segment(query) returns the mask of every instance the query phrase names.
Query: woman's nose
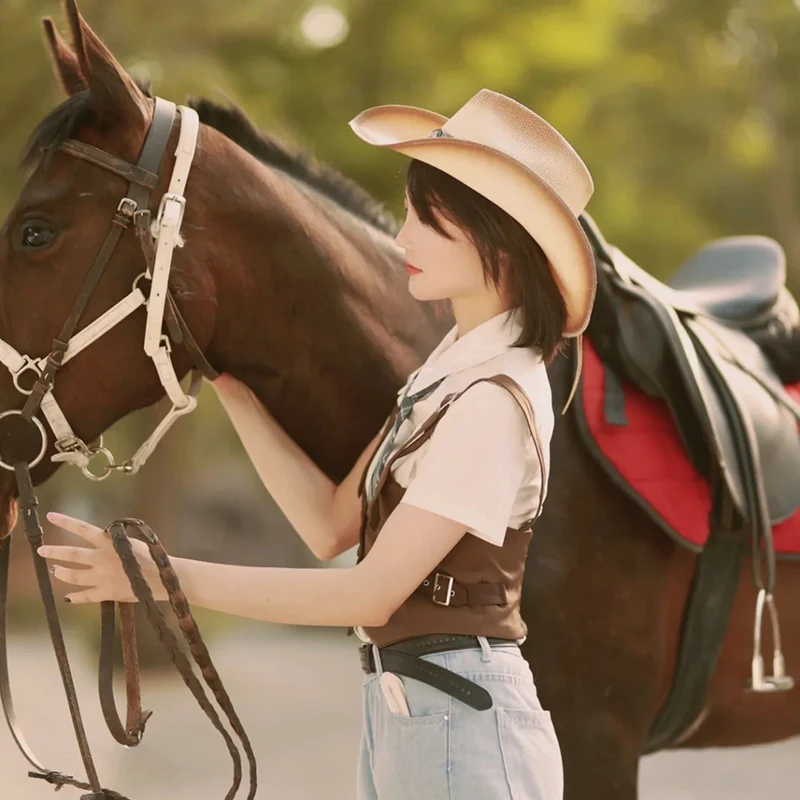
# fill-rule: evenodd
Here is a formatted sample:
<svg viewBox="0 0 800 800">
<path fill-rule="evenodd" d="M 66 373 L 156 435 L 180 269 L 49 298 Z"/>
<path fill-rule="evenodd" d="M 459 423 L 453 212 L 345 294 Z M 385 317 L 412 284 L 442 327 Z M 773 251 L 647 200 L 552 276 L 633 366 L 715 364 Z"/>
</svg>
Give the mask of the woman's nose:
<svg viewBox="0 0 800 800">
<path fill-rule="evenodd" d="M 406 240 L 407 230 L 407 219 L 403 224 L 398 232 L 395 237 L 395 242 L 397 245 L 405 250 L 407 246 Z"/>
</svg>

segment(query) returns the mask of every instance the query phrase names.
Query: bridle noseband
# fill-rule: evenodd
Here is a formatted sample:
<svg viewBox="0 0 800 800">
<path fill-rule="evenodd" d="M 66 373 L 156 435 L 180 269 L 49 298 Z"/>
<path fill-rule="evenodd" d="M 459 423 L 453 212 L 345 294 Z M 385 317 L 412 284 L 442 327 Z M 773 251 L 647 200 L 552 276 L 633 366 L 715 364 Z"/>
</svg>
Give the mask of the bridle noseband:
<svg viewBox="0 0 800 800">
<path fill-rule="evenodd" d="M 219 377 L 196 343 L 169 290 L 170 268 L 175 247 L 180 245 L 180 230 L 185 208 L 184 192 L 193 160 L 199 128 L 198 114 L 191 108 L 180 106 L 180 130 L 171 180 L 153 219 L 149 208 L 151 191 L 158 185 L 160 164 L 167 146 L 178 108 L 171 102 L 156 97 L 153 118 L 136 165 L 82 142 L 70 138 L 62 143 L 59 150 L 112 172 L 130 181 L 128 191 L 119 203 L 110 228 L 67 318 L 47 357 L 37 359 L 20 353 L 0 338 L 0 361 L 11 373 L 15 388 L 26 397 L 23 408 L 0 412 L 0 433 L 3 439 L 0 467 L 13 472 L 16 462 L 24 460 L 30 469 L 40 462 L 47 450 L 46 430 L 36 415 L 40 410 L 54 433 L 56 451 L 51 460 L 76 465 L 91 480 L 103 480 L 116 470 L 132 475 L 138 471 L 177 418 L 195 409 L 203 375 L 212 380 Z M 155 365 L 161 383 L 173 405 L 153 432 L 132 457 L 119 464 L 102 444 L 89 445 L 75 434 L 53 394 L 56 373 L 67 362 L 122 321 L 141 306 L 146 306 L 147 318 L 143 349 Z M 78 323 L 123 234 L 132 224 L 142 247 L 146 268 L 135 280 L 129 294 L 77 333 Z M 188 391 L 183 391 L 172 362 L 171 353 L 173 343 L 185 346 L 196 364 Z M 107 461 L 100 473 L 90 471 L 90 461 L 101 454 Z M 35 377 L 32 388 L 23 387 L 20 377 L 31 370 Z M 39 437 L 35 447 L 31 441 L 31 430 Z M 147 295 L 140 286 L 143 282 L 150 283 Z M 163 333 L 165 321 L 168 334 Z"/>
</svg>

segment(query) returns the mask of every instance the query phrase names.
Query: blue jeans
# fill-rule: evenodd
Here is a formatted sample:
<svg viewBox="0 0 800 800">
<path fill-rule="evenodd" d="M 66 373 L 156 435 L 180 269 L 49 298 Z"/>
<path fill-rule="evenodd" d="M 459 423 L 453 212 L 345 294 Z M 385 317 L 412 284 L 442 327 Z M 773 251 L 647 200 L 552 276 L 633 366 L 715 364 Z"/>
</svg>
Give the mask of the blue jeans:
<svg viewBox="0 0 800 800">
<path fill-rule="evenodd" d="M 493 697 L 493 708 L 479 712 L 440 691 L 413 679 L 403 678 L 410 717 L 391 711 L 382 691 L 379 674 L 366 675 L 363 690 L 364 721 L 357 778 L 357 800 L 563 800 L 563 776 L 561 754 L 549 713 L 541 708 L 529 666 L 516 646 L 489 647 L 485 640 L 476 640 L 476 648 L 424 656 L 426 660 L 458 673 L 486 688 Z"/>
</svg>

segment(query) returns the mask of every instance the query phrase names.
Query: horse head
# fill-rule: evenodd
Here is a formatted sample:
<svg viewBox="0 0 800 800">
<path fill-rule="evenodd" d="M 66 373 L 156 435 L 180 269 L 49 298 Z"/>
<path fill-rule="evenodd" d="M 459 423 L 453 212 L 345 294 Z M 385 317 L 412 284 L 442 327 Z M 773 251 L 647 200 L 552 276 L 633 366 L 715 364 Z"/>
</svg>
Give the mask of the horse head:
<svg viewBox="0 0 800 800">
<path fill-rule="evenodd" d="M 13 521 L 14 481 L 9 450 L 26 450 L 35 484 L 47 478 L 60 464 L 51 457 L 68 448 L 64 428 L 39 422 L 23 424 L 19 415 L 55 353 L 57 374 L 43 402 L 44 410 L 54 406 L 76 441 L 89 444 L 118 419 L 135 410 L 156 402 L 164 393 L 163 383 L 143 347 L 146 316 L 119 308 L 113 318 L 107 314 L 143 282 L 136 280 L 147 270 L 146 252 L 132 222 L 135 206 L 125 205 L 135 180 L 143 178 L 147 209 L 154 218 L 169 182 L 179 125 L 166 125 L 162 154 L 149 175 L 130 173 L 130 165 L 135 165 L 152 125 L 156 101 L 130 77 L 81 16 L 74 0 L 65 2 L 72 44 L 62 41 L 50 19 L 44 19 L 45 39 L 66 99 L 42 121 L 29 140 L 22 161 L 30 173 L 0 232 L 0 332 L 3 366 L 0 370 L 0 411 L 7 412 L 0 422 L 0 457 L 4 463 L 0 530 L 8 530 Z M 203 347 L 213 331 L 213 289 L 200 268 L 192 270 L 192 295 L 206 299 L 202 304 L 188 302 L 183 307 L 187 323 Z M 87 346 L 77 347 L 74 335 L 102 318 L 107 322 Z M 187 351 L 179 349 L 172 356 L 176 379 L 185 375 L 192 363 Z M 171 283 L 176 294 L 191 292 L 182 283 L 181 254 L 177 255 Z"/>
<path fill-rule="evenodd" d="M 212 367 L 246 382 L 292 438 L 332 477 L 341 479 L 386 417 L 400 383 L 430 350 L 449 323 L 410 297 L 392 222 L 363 190 L 336 171 L 256 130 L 240 110 L 200 100 L 178 110 L 132 79 L 80 15 L 74 0 L 65 0 L 71 42 L 62 41 L 49 18 L 44 21 L 45 39 L 66 100 L 38 125 L 22 159 L 30 174 L 0 233 L 0 530 L 11 530 L 16 489 L 12 463 L 25 460 L 37 485 L 67 459 L 92 475 L 88 461 L 98 456 L 100 475 L 108 474 L 111 457 L 93 442 L 117 420 L 169 394 L 175 413 L 189 408 L 190 398 L 177 382 L 195 365 L 208 377 Z M 158 259 L 165 208 L 182 222 L 161 288 L 156 293 Z M 173 192 L 181 155 L 191 144 L 191 178 L 177 201 Z M 163 314 L 153 314 L 152 293 L 161 298 Z M 43 412 L 32 417 L 31 389 Z M 165 353 L 153 353 L 163 339 Z M 131 460 L 114 466 L 129 470 Z"/>
</svg>

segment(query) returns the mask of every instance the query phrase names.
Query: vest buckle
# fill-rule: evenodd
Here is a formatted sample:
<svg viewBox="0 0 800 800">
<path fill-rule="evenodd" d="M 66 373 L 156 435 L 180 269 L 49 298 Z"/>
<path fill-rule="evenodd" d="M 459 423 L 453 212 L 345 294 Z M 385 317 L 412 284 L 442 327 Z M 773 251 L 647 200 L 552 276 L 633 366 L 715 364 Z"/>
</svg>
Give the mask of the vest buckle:
<svg viewBox="0 0 800 800">
<path fill-rule="evenodd" d="M 455 593 L 453 589 L 454 581 L 454 577 L 441 573 L 437 572 L 434 577 L 434 581 L 431 599 L 433 603 L 443 606 L 449 606 Z"/>
</svg>

